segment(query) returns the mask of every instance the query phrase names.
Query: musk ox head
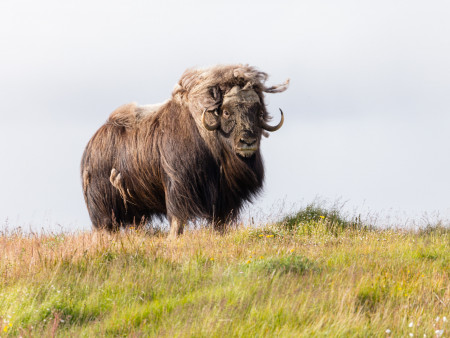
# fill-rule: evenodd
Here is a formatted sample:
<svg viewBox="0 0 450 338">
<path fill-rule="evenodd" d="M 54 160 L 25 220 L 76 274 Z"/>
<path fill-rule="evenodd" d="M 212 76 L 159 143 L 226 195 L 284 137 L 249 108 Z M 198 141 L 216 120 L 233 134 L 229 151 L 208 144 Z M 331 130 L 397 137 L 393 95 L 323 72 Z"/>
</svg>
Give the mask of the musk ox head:
<svg viewBox="0 0 450 338">
<path fill-rule="evenodd" d="M 283 84 L 266 88 L 264 83 L 268 77 L 266 73 L 261 72 L 247 65 L 231 65 L 229 66 L 218 66 L 205 69 L 192 69 L 185 72 L 174 90 L 174 97 L 178 97 L 188 103 L 190 111 L 199 126 L 199 129 L 203 129 L 203 135 L 208 138 L 212 135 L 216 136 L 223 146 L 241 157 L 250 157 L 258 151 L 262 134 L 268 136 L 267 131 L 273 132 L 281 128 L 284 120 L 283 113 L 280 108 L 281 120 L 276 126 L 268 125 L 269 115 L 264 104 L 264 92 L 271 93 L 282 92 L 288 88 L 289 79 Z"/>
</svg>

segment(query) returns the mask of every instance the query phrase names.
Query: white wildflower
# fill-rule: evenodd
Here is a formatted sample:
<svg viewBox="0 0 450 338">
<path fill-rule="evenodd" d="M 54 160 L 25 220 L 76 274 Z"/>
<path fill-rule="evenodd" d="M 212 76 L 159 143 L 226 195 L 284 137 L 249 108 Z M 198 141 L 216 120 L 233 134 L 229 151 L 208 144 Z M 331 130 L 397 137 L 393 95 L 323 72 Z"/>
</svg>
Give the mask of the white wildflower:
<svg viewBox="0 0 450 338">
<path fill-rule="evenodd" d="M 447 317 L 445 315 L 443 318 L 443 322 L 447 322 Z"/>
<path fill-rule="evenodd" d="M 408 326 L 411 328 L 412 326 L 413 328 L 413 322 L 410 322 Z"/>
<path fill-rule="evenodd" d="M 435 333 L 437 337 L 439 337 L 443 335 L 444 331 L 443 329 L 439 330 L 436 330 Z"/>
<path fill-rule="evenodd" d="M 389 330 L 388 328 L 385 332 L 387 333 L 385 334 L 390 334 L 391 332 L 390 328 Z"/>
<path fill-rule="evenodd" d="M 412 337 L 414 336 L 413 333 L 409 333 L 409 336 Z"/>
</svg>

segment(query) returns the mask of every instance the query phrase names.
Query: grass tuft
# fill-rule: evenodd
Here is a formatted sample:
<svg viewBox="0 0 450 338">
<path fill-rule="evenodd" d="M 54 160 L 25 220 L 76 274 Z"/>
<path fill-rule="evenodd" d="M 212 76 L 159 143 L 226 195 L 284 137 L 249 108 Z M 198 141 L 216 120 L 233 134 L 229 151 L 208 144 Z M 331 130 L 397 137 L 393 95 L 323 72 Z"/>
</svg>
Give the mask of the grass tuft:
<svg viewBox="0 0 450 338">
<path fill-rule="evenodd" d="M 328 231 L 336 235 L 341 231 L 346 229 L 367 230 L 371 228 L 371 227 L 363 223 L 360 216 L 350 219 L 344 216 L 339 208 L 335 207 L 327 209 L 315 203 L 308 205 L 291 215 L 286 216 L 278 225 L 291 231 L 301 229 L 306 230 L 307 234 L 311 232 L 311 227 L 320 224 Z"/>
<path fill-rule="evenodd" d="M 316 269 L 314 263 L 305 257 L 298 255 L 287 255 L 289 256 L 279 257 L 262 258 L 258 260 L 252 262 L 249 266 L 250 270 L 260 272 L 265 272 L 271 274 L 278 273 L 282 274 L 287 273 L 301 274 L 308 271 L 312 271 Z"/>
</svg>

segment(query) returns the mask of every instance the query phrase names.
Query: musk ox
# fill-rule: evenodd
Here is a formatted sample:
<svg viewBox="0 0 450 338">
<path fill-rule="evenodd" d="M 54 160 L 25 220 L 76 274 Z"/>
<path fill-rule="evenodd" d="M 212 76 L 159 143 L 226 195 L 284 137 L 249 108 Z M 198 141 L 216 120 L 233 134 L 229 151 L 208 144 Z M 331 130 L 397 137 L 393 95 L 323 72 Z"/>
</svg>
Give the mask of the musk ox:
<svg viewBox="0 0 450 338">
<path fill-rule="evenodd" d="M 89 214 L 94 227 L 107 229 L 112 231 L 135 224 L 142 224 L 154 217 L 167 217 L 170 224 L 170 238 L 182 234 L 185 223 L 198 218 L 206 219 L 219 231 L 223 230 L 227 222 L 236 218 L 244 203 L 250 201 L 263 188 L 264 170 L 260 147 L 261 136 L 280 129 L 284 119 L 281 109 L 281 120 L 275 127 L 268 124 L 270 118 L 264 102 L 264 93 L 278 93 L 287 89 L 289 80 L 280 85 L 265 87 L 267 74 L 247 65 L 221 65 L 202 69 L 187 69 L 176 85 L 170 99 L 161 104 L 140 106 L 133 103 L 122 106 L 115 110 L 87 144 L 81 162 L 82 187 Z"/>
</svg>

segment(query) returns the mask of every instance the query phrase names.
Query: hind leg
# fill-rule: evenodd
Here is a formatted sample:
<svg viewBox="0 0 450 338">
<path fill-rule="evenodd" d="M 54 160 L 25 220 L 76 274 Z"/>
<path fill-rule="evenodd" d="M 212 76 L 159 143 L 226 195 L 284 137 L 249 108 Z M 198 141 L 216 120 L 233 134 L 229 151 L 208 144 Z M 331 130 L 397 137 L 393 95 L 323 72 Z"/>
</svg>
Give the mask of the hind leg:
<svg viewBox="0 0 450 338">
<path fill-rule="evenodd" d="M 90 185 L 85 188 L 86 205 L 94 228 L 98 229 L 102 229 L 114 232 L 120 230 L 120 227 L 126 223 L 125 216 L 127 214 L 125 205 L 117 189 L 113 187 L 109 181 L 103 178 L 96 178 L 98 179 L 93 179 Z"/>
<path fill-rule="evenodd" d="M 96 209 L 94 210 L 88 208 L 89 213 L 92 223 L 93 227 L 97 230 L 106 230 L 110 232 L 116 232 L 120 230 L 121 224 L 116 218 L 113 210 L 111 210 L 109 214 L 105 212 L 100 211 Z"/>
</svg>

